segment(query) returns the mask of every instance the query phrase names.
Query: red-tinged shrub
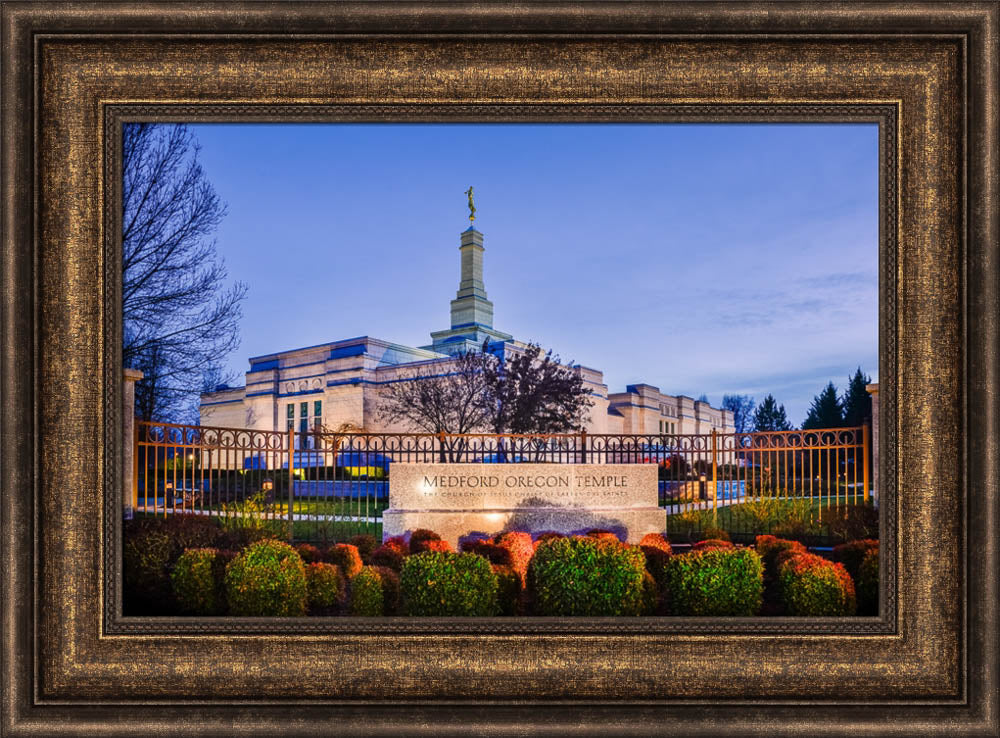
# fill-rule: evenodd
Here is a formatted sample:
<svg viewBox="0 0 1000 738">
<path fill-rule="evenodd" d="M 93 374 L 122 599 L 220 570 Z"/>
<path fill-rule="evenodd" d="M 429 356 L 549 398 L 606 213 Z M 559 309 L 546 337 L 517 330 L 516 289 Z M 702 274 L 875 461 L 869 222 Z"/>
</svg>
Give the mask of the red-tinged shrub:
<svg viewBox="0 0 1000 738">
<path fill-rule="evenodd" d="M 520 575 L 511 565 L 499 565 L 493 564 L 492 569 L 497 576 L 498 582 L 497 598 L 500 615 L 514 615 L 518 614 L 522 591 L 522 580 Z"/>
<path fill-rule="evenodd" d="M 779 565 L 778 559 L 784 554 L 808 553 L 806 548 L 801 542 L 777 538 L 772 535 L 758 535 L 755 540 L 755 547 L 757 552 L 763 560 L 765 568 L 765 578 L 771 580 L 776 578 Z"/>
<path fill-rule="evenodd" d="M 697 551 L 717 549 L 732 549 L 736 547 L 729 541 L 717 539 L 707 539 L 696 543 L 692 548 L 693 551 Z"/>
<path fill-rule="evenodd" d="M 426 529 L 416 529 L 410 534 L 408 547 L 410 553 L 418 553 L 429 550 L 425 544 L 429 541 L 437 541 L 441 540 L 441 536 L 432 530 Z"/>
<path fill-rule="evenodd" d="M 376 567 L 387 567 L 397 572 L 401 571 L 406 556 L 401 552 L 397 546 L 387 545 L 383 544 L 374 550 L 370 557 L 370 565 Z"/>
<path fill-rule="evenodd" d="M 307 543 L 303 543 L 295 546 L 296 551 L 298 552 L 304 563 L 308 564 L 323 560 L 319 549 L 315 546 Z"/>
<path fill-rule="evenodd" d="M 409 554 L 409 545 L 404 536 L 394 536 L 386 539 L 381 545 L 381 547 L 386 547 L 396 551 L 404 557 Z"/>
<path fill-rule="evenodd" d="M 335 544 L 326 551 L 326 560 L 330 563 L 339 566 L 342 572 L 347 579 L 351 579 L 359 573 L 363 565 L 362 559 L 357 547 L 350 544 Z"/>
<path fill-rule="evenodd" d="M 374 536 L 367 534 L 360 534 L 354 536 L 348 540 L 349 544 L 353 545 L 358 549 L 363 561 L 367 563 L 371 554 L 378 546 L 378 542 Z"/>
<path fill-rule="evenodd" d="M 853 579 L 857 581 L 861 563 L 870 549 L 877 551 L 879 547 L 879 541 L 874 539 L 861 539 L 838 545 L 833 548 L 833 557 L 835 561 L 842 563 Z"/>
<path fill-rule="evenodd" d="M 377 567 L 365 566 L 355 577 L 350 580 L 350 600 L 348 610 L 351 615 L 368 617 L 385 615 L 385 608 L 383 582 Z"/>
<path fill-rule="evenodd" d="M 307 565 L 305 569 L 306 575 L 307 601 L 310 609 L 321 611 L 329 610 L 343 603 L 346 591 L 344 578 L 340 567 L 336 565 L 322 562 L 314 562 Z"/>
<path fill-rule="evenodd" d="M 879 607 L 879 548 L 869 548 L 859 566 L 858 575 L 856 579 L 856 592 L 858 603 L 858 613 L 862 615 L 877 615 Z"/>
<path fill-rule="evenodd" d="M 537 550 L 540 544 L 546 541 L 567 537 L 564 534 L 553 531 L 547 531 L 540 534 L 538 534 L 534 541 L 533 546 L 534 550 Z"/>
<path fill-rule="evenodd" d="M 596 539 L 612 540 L 620 542 L 619 537 L 612 531 L 604 529 L 595 528 L 587 531 L 585 535 Z"/>
<path fill-rule="evenodd" d="M 400 581 L 398 573 L 387 567 L 377 566 L 372 568 L 379 576 L 382 588 L 384 615 L 395 615 L 399 613 L 401 602 L 401 596 Z"/>
<path fill-rule="evenodd" d="M 731 541 L 729 533 L 722 529 L 715 527 L 708 527 L 703 530 L 701 535 L 704 540 L 714 540 Z"/>
<path fill-rule="evenodd" d="M 639 545 L 644 549 L 648 547 L 658 549 L 668 554 L 672 553 L 672 549 L 670 544 L 663 534 L 657 533 L 647 533 L 641 540 Z"/>
<path fill-rule="evenodd" d="M 427 539 L 419 540 L 415 542 L 411 539 L 411 544 L 410 548 L 411 554 L 420 553 L 428 551 L 445 552 L 453 552 L 451 545 L 446 541 L 439 539 Z"/>
<path fill-rule="evenodd" d="M 798 553 L 790 556 L 780 565 L 778 573 L 778 584 L 785 609 L 789 615 L 808 616 L 846 616 L 856 614 L 856 598 L 854 584 L 843 565 L 831 562 L 817 555 L 806 553 Z"/>
<path fill-rule="evenodd" d="M 506 549 L 489 541 L 480 540 L 464 541 L 460 549 L 464 552 L 473 553 L 481 556 L 486 559 L 494 566 L 512 566 L 512 558 L 510 552 Z"/>
<path fill-rule="evenodd" d="M 525 585 L 528 566 L 535 550 L 530 533 L 518 531 L 510 531 L 498 535 L 495 539 L 496 544 L 509 552 L 511 560 L 510 564 L 521 577 L 522 586 Z"/>
</svg>

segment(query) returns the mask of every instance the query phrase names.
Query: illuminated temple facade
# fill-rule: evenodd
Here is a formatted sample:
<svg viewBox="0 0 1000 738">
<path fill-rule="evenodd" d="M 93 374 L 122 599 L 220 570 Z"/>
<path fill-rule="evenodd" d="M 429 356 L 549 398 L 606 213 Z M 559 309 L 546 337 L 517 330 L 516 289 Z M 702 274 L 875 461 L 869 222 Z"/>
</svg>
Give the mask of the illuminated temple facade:
<svg viewBox="0 0 1000 738">
<path fill-rule="evenodd" d="M 451 327 L 430 333 L 431 344 L 415 348 L 364 335 L 250 358 L 244 387 L 222 387 L 201 396 L 200 417 L 203 426 L 306 432 L 318 426 L 328 429 L 356 428 L 372 432 L 411 431 L 416 429 L 382 424 L 377 413 L 379 393 L 388 383 L 448 373 L 455 353 L 480 349 L 487 338 L 497 352 L 517 352 L 526 344 L 493 327 L 493 304 L 487 297 L 483 279 L 484 238 L 482 233 L 471 226 L 460 235 L 461 277 L 457 295 L 451 302 Z M 733 432 L 733 414 L 688 397 L 663 394 L 657 387 L 647 384 L 628 385 L 623 392 L 609 392 L 600 370 L 577 366 L 593 402 L 585 427 L 589 433 L 636 434 Z"/>
</svg>

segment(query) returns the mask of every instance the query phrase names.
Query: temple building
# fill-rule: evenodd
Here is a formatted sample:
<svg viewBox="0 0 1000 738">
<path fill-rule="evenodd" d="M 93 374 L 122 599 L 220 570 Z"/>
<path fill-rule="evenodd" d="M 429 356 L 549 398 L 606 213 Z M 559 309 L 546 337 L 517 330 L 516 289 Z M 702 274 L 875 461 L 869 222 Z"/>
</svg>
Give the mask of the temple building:
<svg viewBox="0 0 1000 738">
<path fill-rule="evenodd" d="M 480 349 L 487 338 L 498 353 L 522 350 L 526 344 L 493 327 L 493 303 L 488 299 L 483 279 L 484 234 L 471 226 L 460 236 L 461 277 L 457 294 L 451 302 L 451 327 L 430 333 L 431 344 L 414 348 L 365 335 L 250 358 L 244 387 L 223 387 L 201 395 L 200 419 L 203 426 L 306 432 L 320 425 L 327 429 L 355 428 L 373 432 L 411 431 L 415 429 L 380 423 L 377 410 L 380 388 L 391 382 L 438 375 L 447 372 L 455 354 Z M 624 392 L 609 393 L 600 370 L 577 366 L 593 402 L 585 427 L 589 433 L 662 434 L 685 434 L 734 431 L 732 413 L 688 397 L 663 394 L 657 387 L 646 384 L 628 385 Z"/>
</svg>

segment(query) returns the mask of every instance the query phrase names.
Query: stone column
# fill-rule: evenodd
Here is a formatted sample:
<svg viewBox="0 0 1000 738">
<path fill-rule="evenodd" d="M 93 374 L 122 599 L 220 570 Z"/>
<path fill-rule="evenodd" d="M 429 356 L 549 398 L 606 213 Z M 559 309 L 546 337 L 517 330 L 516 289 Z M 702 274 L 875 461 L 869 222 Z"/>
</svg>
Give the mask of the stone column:
<svg viewBox="0 0 1000 738">
<path fill-rule="evenodd" d="M 136 504 L 135 493 L 135 416 L 134 403 L 135 383 L 143 377 L 143 373 L 139 370 L 129 369 L 123 369 L 122 412 L 122 457 L 123 461 L 122 476 L 122 499 L 124 519 L 128 520 L 132 519 Z"/>
<path fill-rule="evenodd" d="M 875 383 L 866 385 L 866 389 L 872 397 L 872 416 L 871 420 L 872 446 L 871 470 L 872 476 L 872 494 L 875 507 L 878 507 L 879 500 L 879 406 L 878 383 Z"/>
</svg>

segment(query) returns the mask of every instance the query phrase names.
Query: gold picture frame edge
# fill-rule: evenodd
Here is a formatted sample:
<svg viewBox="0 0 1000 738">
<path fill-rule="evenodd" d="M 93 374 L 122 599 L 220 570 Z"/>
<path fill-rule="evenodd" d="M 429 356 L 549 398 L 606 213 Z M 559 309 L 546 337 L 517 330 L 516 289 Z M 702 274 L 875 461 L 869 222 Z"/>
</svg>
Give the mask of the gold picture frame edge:
<svg viewBox="0 0 1000 738">
<path fill-rule="evenodd" d="M 924 704 L 824 707 L 820 702 L 808 701 L 810 718 L 788 706 L 734 709 L 721 703 L 693 709 L 634 705 L 601 708 L 550 705 L 542 714 L 499 704 L 491 714 L 485 705 L 402 707 L 380 726 L 370 713 L 391 710 L 384 702 L 372 710 L 347 708 L 342 713 L 356 718 L 358 731 L 375 733 L 394 725 L 405 732 L 436 732 L 446 727 L 449 712 L 472 715 L 484 729 L 499 732 L 503 727 L 537 731 L 583 726 L 582 718 L 606 723 L 600 730 L 642 726 L 655 731 L 670 717 L 672 730 L 734 732 L 751 719 L 773 734 L 801 731 L 820 717 L 837 718 L 843 730 L 872 728 L 875 720 L 895 716 L 900 730 L 918 725 L 934 732 L 947 730 L 955 734 L 994 734 L 997 723 L 996 652 L 996 478 L 996 414 L 997 378 L 996 361 L 967 362 L 965 382 L 966 493 L 981 492 L 967 504 L 965 525 L 971 545 L 966 549 L 966 626 L 972 647 L 964 650 L 966 684 L 953 704 Z M 14 184 L 33 171 L 32 135 L 35 125 L 31 63 L 23 33 L 34 34 L 25 24 L 96 25 L 138 22 L 95 9 L 68 11 L 65 5 L 3 4 L 4 76 L 4 290 L 3 427 L 38 428 L 34 375 L 36 356 L 31 322 L 35 297 L 31 258 L 26 258 L 24 245 L 33 243 L 34 213 L 28 196 Z M 965 33 L 969 103 L 966 155 L 967 230 L 967 356 L 996 356 L 996 202 L 997 156 L 996 142 L 997 10 L 994 4 L 982 3 L 955 9 L 902 4 L 883 11 L 881 23 Z M 58 725 L 61 732 L 82 733 L 99 726 L 108 731 L 122 720 L 114 708 L 40 704 L 34 681 L 34 644 L 31 623 L 11 593 L 34 596 L 33 544 L 23 539 L 34 527 L 24 503 L 37 515 L 35 476 L 38 450 L 32 433 L 4 433 L 2 514 L 4 557 L 3 729 L 11 735 L 47 732 Z M 283 725 L 287 733 L 303 729 L 303 724 L 286 713 L 285 722 L 268 723 L 250 703 L 216 710 L 178 703 L 178 708 L 152 708 L 134 727 L 150 727 L 182 712 L 187 719 L 204 718 L 203 726 L 178 727 L 182 733 L 212 732 L 229 725 L 251 733 Z M 881 15 L 868 6 L 852 17 L 850 4 L 833 13 L 804 10 L 798 18 L 836 19 L 838 28 Z M 440 16 L 468 18 L 470 14 L 488 25 L 491 8 L 462 5 L 460 13 L 437 9 Z M 574 14 L 559 10 L 548 23 L 587 23 L 587 8 L 576 6 Z M 794 8 L 756 22 L 780 26 L 795 21 Z M 214 15 L 198 5 L 198 14 L 184 15 L 187 23 L 203 23 Z M 634 5 L 648 21 L 659 4 Z M 969 412 L 975 397 L 985 398 L 986 413 Z M 733 14 L 742 16 L 768 6 L 754 3 Z M 140 6 L 154 19 L 164 12 L 153 4 Z M 709 20 L 717 8 L 700 8 L 695 16 Z M 500 10 L 492 18 L 497 24 L 514 23 Z M 326 706 L 308 711 L 314 716 L 336 714 Z M 364 15 L 366 8 L 352 4 L 346 14 Z M 669 8 L 674 18 L 683 16 L 683 8 Z"/>
</svg>

